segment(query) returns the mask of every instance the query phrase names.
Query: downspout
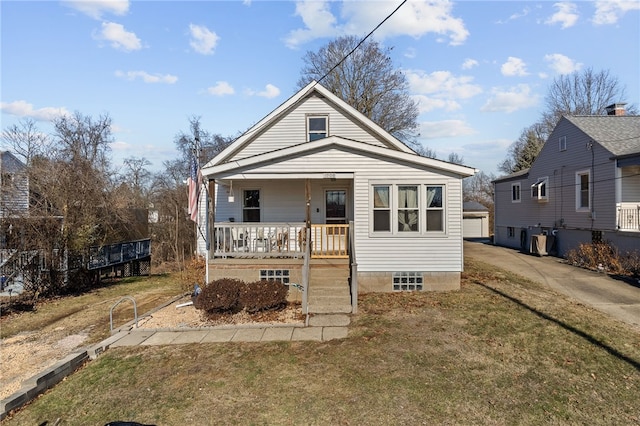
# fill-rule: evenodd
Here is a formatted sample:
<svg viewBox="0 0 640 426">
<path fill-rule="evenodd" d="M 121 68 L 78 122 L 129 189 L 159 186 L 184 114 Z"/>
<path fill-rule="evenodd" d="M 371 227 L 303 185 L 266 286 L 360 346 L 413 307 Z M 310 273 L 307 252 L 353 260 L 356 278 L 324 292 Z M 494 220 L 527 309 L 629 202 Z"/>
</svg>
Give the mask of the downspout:
<svg viewBox="0 0 640 426">
<path fill-rule="evenodd" d="M 591 191 L 590 207 L 591 211 L 591 231 L 593 231 L 595 218 L 595 211 L 594 207 L 595 197 L 595 168 L 594 170 L 595 156 L 593 146 L 593 141 L 590 141 L 587 146 L 591 153 L 592 160 L 591 163 L 591 183 L 590 187 Z"/>
</svg>

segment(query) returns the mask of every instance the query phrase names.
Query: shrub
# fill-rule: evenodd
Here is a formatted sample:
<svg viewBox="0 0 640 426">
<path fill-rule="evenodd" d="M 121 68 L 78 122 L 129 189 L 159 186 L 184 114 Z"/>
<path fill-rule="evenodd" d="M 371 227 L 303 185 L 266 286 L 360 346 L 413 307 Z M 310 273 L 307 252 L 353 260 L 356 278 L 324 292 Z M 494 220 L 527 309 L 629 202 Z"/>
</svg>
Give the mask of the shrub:
<svg viewBox="0 0 640 426">
<path fill-rule="evenodd" d="M 570 250 L 567 254 L 566 258 L 572 265 L 584 268 L 611 273 L 618 273 L 625 272 L 621 261 L 621 257 L 616 247 L 609 242 L 596 242 L 594 243 L 582 243 L 575 249 Z"/>
<path fill-rule="evenodd" d="M 242 309 L 239 303 L 239 295 L 244 283 L 236 279 L 224 278 L 212 282 L 203 287 L 200 295 L 194 300 L 194 307 L 203 310 L 208 313 L 231 312 L 236 312 Z"/>
<path fill-rule="evenodd" d="M 288 287 L 280 282 L 273 280 L 263 280 L 245 284 L 240 292 L 239 298 L 240 304 L 247 312 L 252 313 L 267 310 L 275 310 L 283 308 L 287 305 L 287 301 Z"/>
</svg>

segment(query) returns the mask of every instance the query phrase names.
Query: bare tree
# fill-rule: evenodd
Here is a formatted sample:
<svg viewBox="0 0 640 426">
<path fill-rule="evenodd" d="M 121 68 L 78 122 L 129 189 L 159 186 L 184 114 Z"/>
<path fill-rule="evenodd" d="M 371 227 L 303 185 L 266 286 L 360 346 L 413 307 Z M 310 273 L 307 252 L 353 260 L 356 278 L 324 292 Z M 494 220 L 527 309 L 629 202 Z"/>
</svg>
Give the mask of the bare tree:
<svg viewBox="0 0 640 426">
<path fill-rule="evenodd" d="M 32 159 L 48 151 L 48 147 L 50 143 L 50 138 L 45 134 L 39 131 L 34 120 L 27 118 L 16 124 L 10 126 L 6 129 L 2 131 L 0 138 L 1 142 L 1 146 L 10 151 L 24 162 L 28 167 Z"/>
<path fill-rule="evenodd" d="M 365 41 L 358 47 L 359 40 L 354 36 L 344 36 L 331 41 L 317 52 L 308 51 L 303 58 L 304 64 L 297 87 L 302 88 L 313 80 L 319 81 L 326 88 L 390 133 L 411 146 L 415 146 L 418 127 L 417 119 L 419 112 L 417 104 L 409 95 L 407 77 L 399 70 L 394 68 L 390 55 L 391 48 L 383 49 L 376 41 Z"/>
<path fill-rule="evenodd" d="M 549 88 L 546 98 L 546 109 L 542 116 L 542 122 L 547 131 L 547 137 L 563 115 L 607 115 L 606 107 L 612 104 L 626 101 L 626 88 L 607 70 L 596 72 L 591 68 L 587 68 L 582 71 L 577 71 L 568 75 L 562 75 L 555 79 Z M 634 114 L 636 107 L 630 104 L 626 109 Z"/>
<path fill-rule="evenodd" d="M 453 152 L 449 154 L 447 161 L 451 163 L 460 165 L 464 165 L 464 161 L 463 157 L 456 153 Z"/>
<path fill-rule="evenodd" d="M 413 148 L 418 155 L 425 157 L 435 159 L 437 159 L 437 156 L 436 151 L 428 147 L 419 144 Z"/>
</svg>

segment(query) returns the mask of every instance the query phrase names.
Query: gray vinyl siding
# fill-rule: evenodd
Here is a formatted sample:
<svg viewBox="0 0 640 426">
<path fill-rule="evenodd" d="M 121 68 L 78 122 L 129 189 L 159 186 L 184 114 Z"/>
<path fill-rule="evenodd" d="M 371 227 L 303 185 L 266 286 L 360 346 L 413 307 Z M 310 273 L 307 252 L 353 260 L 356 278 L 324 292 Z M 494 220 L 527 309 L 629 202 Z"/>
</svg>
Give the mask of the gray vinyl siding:
<svg viewBox="0 0 640 426">
<path fill-rule="evenodd" d="M 322 219 L 321 213 L 324 201 L 323 189 L 327 187 L 347 187 L 349 192 L 348 207 L 355 223 L 355 239 L 358 270 L 362 272 L 377 272 L 394 271 L 461 272 L 463 267 L 462 250 L 462 180 L 456 175 L 446 175 L 439 171 L 385 159 L 368 157 L 363 153 L 337 149 L 329 149 L 295 158 L 285 158 L 278 162 L 261 165 L 248 170 L 236 170 L 224 179 L 245 179 L 244 181 L 234 180 L 235 206 L 230 206 L 226 199 L 225 189 L 219 190 L 216 205 L 216 220 L 227 220 L 230 216 L 238 217 L 241 188 L 254 186 L 261 189 L 261 206 L 264 210 L 262 220 L 266 222 L 277 221 L 304 221 L 304 179 L 290 180 L 286 174 L 313 173 L 351 173 L 355 178 L 333 181 L 329 179 L 312 179 L 312 219 L 317 223 Z M 445 212 L 446 234 L 439 236 L 416 235 L 388 236 L 382 237 L 371 235 L 369 227 L 371 206 L 370 189 L 373 182 L 395 184 L 445 184 Z M 261 173 L 278 174 L 282 179 L 263 180 L 259 177 Z"/>
<path fill-rule="evenodd" d="M 529 235 L 541 232 L 542 229 L 560 228 L 578 230 L 616 230 L 616 172 L 615 161 L 611 160 L 612 153 L 593 140 L 566 119 L 562 119 L 554 130 L 530 169 L 526 178 L 521 180 L 521 203 L 511 203 L 511 180 L 498 181 L 495 185 L 495 240 L 497 244 L 515 247 L 520 247 L 520 229 L 527 229 Z M 577 211 L 576 196 L 576 174 L 583 171 L 590 171 L 591 210 L 595 212 L 595 218 L 587 211 Z M 548 177 L 548 202 L 541 202 L 531 197 L 531 186 L 541 177 Z M 559 150 L 559 137 L 566 137 L 566 151 Z M 514 227 L 516 232 L 515 238 L 507 237 L 508 227 Z"/>
<path fill-rule="evenodd" d="M 328 136 L 339 136 L 379 146 L 386 146 L 383 142 L 357 122 L 346 116 L 334 106 L 322 98 L 313 96 L 303 100 L 297 107 L 282 117 L 263 132 L 258 134 L 250 143 L 233 156 L 230 161 L 268 152 L 307 142 L 307 116 L 315 114 L 328 114 Z"/>
</svg>

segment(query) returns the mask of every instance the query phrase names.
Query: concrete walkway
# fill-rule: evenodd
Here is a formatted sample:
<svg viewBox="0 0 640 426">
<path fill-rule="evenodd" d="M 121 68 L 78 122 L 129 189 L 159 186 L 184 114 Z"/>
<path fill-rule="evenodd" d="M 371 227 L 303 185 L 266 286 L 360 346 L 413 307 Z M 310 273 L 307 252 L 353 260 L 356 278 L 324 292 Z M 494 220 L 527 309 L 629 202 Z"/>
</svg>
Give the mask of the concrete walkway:
<svg viewBox="0 0 640 426">
<path fill-rule="evenodd" d="M 114 335 L 109 347 L 162 345 L 196 343 L 249 342 L 298 341 L 324 341 L 347 338 L 350 319 L 348 314 L 334 314 L 332 315 L 319 315 L 310 318 L 309 326 L 305 328 L 304 324 L 261 326 L 227 326 L 192 329 L 179 329 L 161 330 L 138 328 L 123 331 Z"/>
<path fill-rule="evenodd" d="M 640 332 L 640 283 L 631 283 L 615 279 L 605 274 L 583 269 L 569 265 L 563 259 L 549 256 L 541 257 L 523 253 L 518 250 L 496 246 L 487 243 L 464 241 L 464 255 L 477 260 L 520 275 L 531 280 L 544 284 L 556 291 L 593 307 L 617 319 L 630 325 Z"/>
</svg>

